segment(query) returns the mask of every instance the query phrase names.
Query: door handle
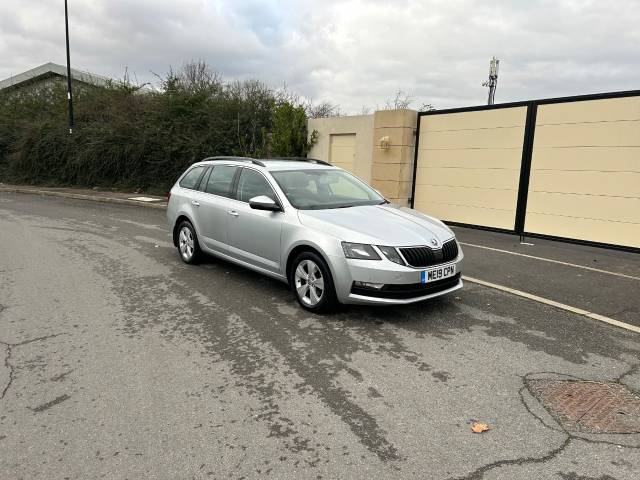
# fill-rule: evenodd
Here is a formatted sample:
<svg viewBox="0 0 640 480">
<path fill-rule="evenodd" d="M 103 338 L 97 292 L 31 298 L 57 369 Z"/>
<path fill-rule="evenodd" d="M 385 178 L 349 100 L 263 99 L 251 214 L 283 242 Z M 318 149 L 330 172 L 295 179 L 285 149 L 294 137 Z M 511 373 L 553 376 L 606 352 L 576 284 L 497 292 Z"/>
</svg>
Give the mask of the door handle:
<svg viewBox="0 0 640 480">
<path fill-rule="evenodd" d="M 193 199 L 191 203 L 193 203 L 191 204 L 197 207 L 198 206 L 200 206 L 200 203 L 194 200 Z"/>
<path fill-rule="evenodd" d="M 239 213 L 236 211 L 232 210 L 228 210 L 227 213 L 232 216 L 237 217 L 239 216 Z"/>
</svg>

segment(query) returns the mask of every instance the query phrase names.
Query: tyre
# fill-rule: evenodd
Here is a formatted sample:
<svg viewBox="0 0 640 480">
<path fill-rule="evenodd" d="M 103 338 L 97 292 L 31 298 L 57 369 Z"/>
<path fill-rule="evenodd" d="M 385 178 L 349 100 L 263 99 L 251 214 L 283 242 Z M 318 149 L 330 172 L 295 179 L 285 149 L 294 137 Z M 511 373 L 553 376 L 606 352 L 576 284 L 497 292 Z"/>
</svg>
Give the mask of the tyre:
<svg viewBox="0 0 640 480">
<path fill-rule="evenodd" d="M 177 247 L 181 258 L 186 264 L 195 264 L 201 259 L 202 253 L 199 247 L 197 236 L 194 228 L 190 222 L 185 220 L 180 223 L 178 227 Z"/>
<path fill-rule="evenodd" d="M 330 271 L 324 259 L 314 252 L 306 251 L 299 254 L 294 260 L 292 266 L 290 283 L 300 305 L 306 310 L 317 313 L 328 312 L 334 310 L 338 305 L 334 284 Z"/>
</svg>

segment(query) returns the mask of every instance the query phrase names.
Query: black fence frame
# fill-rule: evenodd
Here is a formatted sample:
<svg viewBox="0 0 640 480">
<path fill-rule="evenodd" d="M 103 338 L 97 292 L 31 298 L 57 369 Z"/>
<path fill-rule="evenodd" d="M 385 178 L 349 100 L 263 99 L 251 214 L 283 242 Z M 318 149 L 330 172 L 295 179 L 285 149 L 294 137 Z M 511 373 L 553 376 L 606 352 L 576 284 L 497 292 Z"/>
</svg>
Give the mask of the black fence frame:
<svg viewBox="0 0 640 480">
<path fill-rule="evenodd" d="M 506 229 L 443 220 L 449 225 L 458 226 L 518 235 L 522 238 L 526 237 L 539 238 L 612 249 L 640 253 L 640 248 L 541 234 L 525 231 L 526 209 L 527 205 L 537 113 L 537 109 L 539 105 L 619 98 L 640 96 L 640 90 L 612 92 L 542 99 L 527 101 L 446 109 L 422 112 L 418 112 L 417 120 L 411 197 L 410 204 L 414 209 L 421 122 L 421 117 L 436 115 L 511 108 L 518 107 L 527 107 L 522 153 L 514 229 Z"/>
</svg>

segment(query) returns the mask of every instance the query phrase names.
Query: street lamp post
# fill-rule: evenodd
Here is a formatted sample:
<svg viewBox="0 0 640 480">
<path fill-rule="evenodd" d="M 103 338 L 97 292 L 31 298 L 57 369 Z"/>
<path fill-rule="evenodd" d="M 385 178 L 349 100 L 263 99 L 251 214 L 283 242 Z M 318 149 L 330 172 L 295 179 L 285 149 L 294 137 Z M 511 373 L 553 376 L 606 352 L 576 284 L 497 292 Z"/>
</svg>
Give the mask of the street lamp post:
<svg viewBox="0 0 640 480">
<path fill-rule="evenodd" d="M 67 74 L 67 86 L 68 108 L 69 134 L 72 134 L 74 125 L 73 105 L 72 86 L 72 82 L 70 60 L 69 33 L 68 13 L 68 9 L 67 0 L 65 0 L 65 19 L 66 41 Z"/>
</svg>

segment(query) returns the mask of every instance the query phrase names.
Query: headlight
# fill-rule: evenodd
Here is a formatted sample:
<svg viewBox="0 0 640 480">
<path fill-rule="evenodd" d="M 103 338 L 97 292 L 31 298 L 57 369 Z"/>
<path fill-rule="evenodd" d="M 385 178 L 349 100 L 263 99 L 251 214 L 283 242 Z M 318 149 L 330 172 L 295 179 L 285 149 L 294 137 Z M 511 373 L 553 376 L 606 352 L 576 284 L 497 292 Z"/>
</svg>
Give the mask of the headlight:
<svg viewBox="0 0 640 480">
<path fill-rule="evenodd" d="M 386 246 L 378 246 L 387 259 L 394 263 L 402 265 L 406 265 L 402 259 L 394 247 Z"/>
<path fill-rule="evenodd" d="M 380 256 L 374 250 L 371 245 L 345 242 L 342 242 L 342 247 L 346 258 L 373 260 L 381 260 Z"/>
</svg>

